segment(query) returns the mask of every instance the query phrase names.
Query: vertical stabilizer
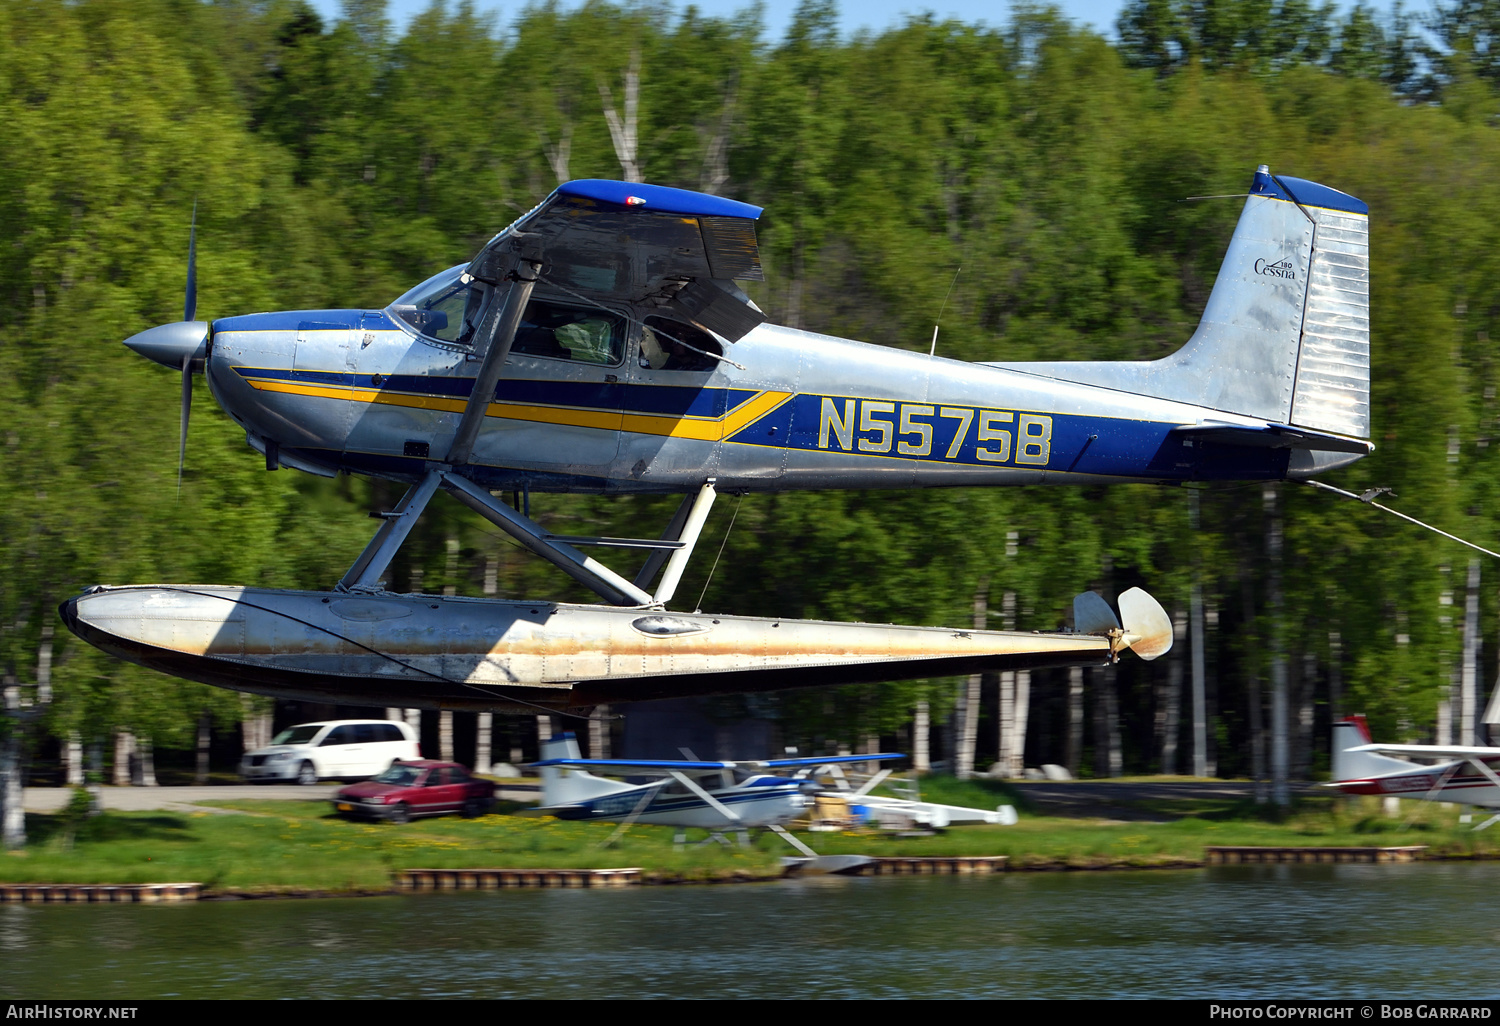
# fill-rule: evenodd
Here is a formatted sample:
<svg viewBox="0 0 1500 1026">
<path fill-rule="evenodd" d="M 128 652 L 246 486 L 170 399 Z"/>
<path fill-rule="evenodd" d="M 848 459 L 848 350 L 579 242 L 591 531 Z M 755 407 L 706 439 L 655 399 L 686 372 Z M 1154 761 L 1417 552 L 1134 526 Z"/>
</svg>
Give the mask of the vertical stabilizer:
<svg viewBox="0 0 1500 1026">
<path fill-rule="evenodd" d="M 620 791 L 631 789 L 631 785 L 594 776 L 584 770 L 553 766 L 540 766 L 539 770 L 542 782 L 541 806 L 569 805 Z M 564 732 L 553 737 L 541 745 L 541 762 L 557 759 L 578 759 L 582 757 L 575 735 L 571 732 Z"/>
<path fill-rule="evenodd" d="M 1311 181 L 1272 175 L 1264 164 L 1258 169 L 1197 330 L 1180 351 L 1157 361 L 999 364 L 1011 369 L 1206 407 L 1215 410 L 1361 439 L 1369 438 L 1369 309 L 1368 206 L 1356 198 Z"/>
<path fill-rule="evenodd" d="M 1368 752 L 1350 750 L 1373 743 L 1364 716 L 1355 716 L 1332 724 L 1332 781 L 1362 780 L 1416 768 L 1413 763 Z"/>
</svg>

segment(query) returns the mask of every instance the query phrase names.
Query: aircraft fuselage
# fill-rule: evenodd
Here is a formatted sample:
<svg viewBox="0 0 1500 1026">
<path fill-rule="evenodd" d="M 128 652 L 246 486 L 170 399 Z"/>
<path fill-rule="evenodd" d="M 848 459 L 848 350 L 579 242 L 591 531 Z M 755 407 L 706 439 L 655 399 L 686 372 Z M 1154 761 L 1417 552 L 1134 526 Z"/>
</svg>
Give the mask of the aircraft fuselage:
<svg viewBox="0 0 1500 1026">
<path fill-rule="evenodd" d="M 1327 470 L 1356 456 L 1229 444 L 1171 434 L 1174 428 L 1208 422 L 1263 427 L 1266 420 L 984 364 L 973 364 L 765 324 L 734 344 L 726 360 L 705 371 L 647 366 L 640 325 L 649 312 L 620 308 L 618 353 L 607 363 L 511 352 L 464 475 L 487 488 L 590 492 L 683 492 L 713 477 L 721 490 L 857 489 L 1020 484 L 1287 478 Z M 206 370 L 213 395 L 273 463 L 321 473 L 344 471 L 415 481 L 446 454 L 475 381 L 476 361 L 466 348 L 422 334 L 391 311 L 333 310 L 258 314 L 220 319 L 213 325 Z"/>
</svg>

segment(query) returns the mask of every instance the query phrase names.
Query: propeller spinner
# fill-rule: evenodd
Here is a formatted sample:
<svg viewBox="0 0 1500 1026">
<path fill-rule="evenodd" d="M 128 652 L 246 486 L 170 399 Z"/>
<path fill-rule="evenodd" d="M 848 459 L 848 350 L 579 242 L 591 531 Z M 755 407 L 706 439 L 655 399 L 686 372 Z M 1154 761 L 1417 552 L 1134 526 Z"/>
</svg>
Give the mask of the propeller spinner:
<svg viewBox="0 0 1500 1026">
<path fill-rule="evenodd" d="M 150 328 L 125 340 L 124 344 L 141 355 L 155 362 L 179 370 L 182 376 L 178 479 L 179 494 L 184 463 L 193 389 L 192 376 L 195 371 L 201 371 L 205 360 L 210 329 L 208 322 L 194 320 L 196 309 L 196 200 L 191 227 L 183 320 Z"/>
</svg>

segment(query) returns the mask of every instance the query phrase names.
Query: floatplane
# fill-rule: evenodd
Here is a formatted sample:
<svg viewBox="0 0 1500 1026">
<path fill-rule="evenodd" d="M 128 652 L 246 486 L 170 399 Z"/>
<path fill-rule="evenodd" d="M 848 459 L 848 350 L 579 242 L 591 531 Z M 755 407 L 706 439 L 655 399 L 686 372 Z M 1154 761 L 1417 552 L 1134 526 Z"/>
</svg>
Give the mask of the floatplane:
<svg viewBox="0 0 1500 1026">
<path fill-rule="evenodd" d="M 541 760 L 531 765 L 541 776 L 541 803 L 526 814 L 555 816 L 560 819 L 618 822 L 617 836 L 634 823 L 677 827 L 676 843 L 685 844 L 690 827 L 708 831 L 706 842 L 729 844 L 726 833 L 735 832 L 744 846 L 751 830 L 771 830 L 808 857 L 817 857 L 815 852 L 784 827 L 788 822 L 806 815 L 820 797 L 833 797 L 850 807 L 897 812 L 922 825 L 942 828 L 956 822 L 1015 823 L 1014 808 L 1006 805 L 992 812 L 877 794 L 874 789 L 891 775 L 887 768 L 874 773 L 856 787 L 851 786 L 843 767 L 905 758 L 899 753 L 799 757 L 729 761 L 583 758 L 574 734 L 566 731 L 541 744 Z M 634 783 L 612 778 L 619 776 L 649 779 Z M 820 776 L 833 779 L 832 787 L 819 782 Z"/>
<path fill-rule="evenodd" d="M 440 271 L 381 309 L 294 311 L 196 320 L 195 229 L 190 239 L 184 318 L 135 334 L 126 345 L 181 374 L 180 468 L 185 450 L 194 376 L 203 373 L 212 396 L 271 470 L 372 475 L 410 486 L 341 579 L 326 592 L 182 584 L 93 586 L 60 607 L 68 628 L 106 652 L 179 677 L 276 697 L 417 707 L 566 710 L 620 701 L 1112 662 L 1126 650 L 1153 659 L 1171 647 L 1171 624 L 1154 599 L 1136 589 L 1119 597 L 1119 610 L 1064 632 L 1036 633 L 842 623 L 667 612 L 719 492 L 1304 479 L 1369 454 L 1368 209 L 1362 201 L 1317 183 L 1258 168 L 1200 325 L 1181 350 L 1155 362 L 969 363 L 769 324 L 739 282 L 763 279 L 755 228 L 761 208 L 717 196 L 645 184 L 592 180 L 566 182 L 462 264 Z M 599 595 L 598 605 L 390 593 L 385 587 L 392 558 L 440 489 Z M 529 516 L 532 495 L 558 492 L 682 494 L 684 500 L 656 539 L 557 535 Z M 629 579 L 583 551 L 600 547 L 646 551 L 644 566 Z"/>
</svg>

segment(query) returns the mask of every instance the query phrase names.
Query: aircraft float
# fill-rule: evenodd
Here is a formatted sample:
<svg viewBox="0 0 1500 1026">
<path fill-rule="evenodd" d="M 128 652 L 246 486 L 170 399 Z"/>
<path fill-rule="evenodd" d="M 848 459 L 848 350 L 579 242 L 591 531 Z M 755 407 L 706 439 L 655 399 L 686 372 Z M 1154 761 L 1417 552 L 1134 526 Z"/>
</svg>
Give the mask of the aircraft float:
<svg viewBox="0 0 1500 1026">
<path fill-rule="evenodd" d="M 754 227 L 761 208 L 721 197 L 644 184 L 589 180 L 565 183 L 461 265 L 439 272 L 380 310 L 295 311 L 198 321 L 192 236 L 184 319 L 135 334 L 126 345 L 182 374 L 181 464 L 195 373 L 272 469 L 365 474 L 410 485 L 340 581 L 328 592 L 203 585 L 94 586 L 60 607 L 68 628 L 105 651 L 176 676 L 278 697 L 424 708 L 565 709 L 626 700 L 926 677 L 1115 660 L 1125 648 L 1152 659 L 1171 647 L 1171 624 L 1156 602 L 1138 589 L 1121 595 L 1119 617 L 1098 599 L 1069 633 L 1018 633 L 666 612 L 718 492 L 1300 479 L 1348 464 L 1369 452 L 1368 211 L 1363 201 L 1316 183 L 1258 168 L 1199 327 L 1181 350 L 1155 362 L 973 363 L 771 325 L 737 282 L 763 277 Z M 391 594 L 382 585 L 393 556 L 439 488 L 600 595 L 600 605 Z M 528 516 L 531 494 L 552 492 L 675 493 L 685 498 L 658 539 L 557 536 Z M 628 580 L 581 550 L 593 546 L 647 549 L 645 567 Z"/>
</svg>

